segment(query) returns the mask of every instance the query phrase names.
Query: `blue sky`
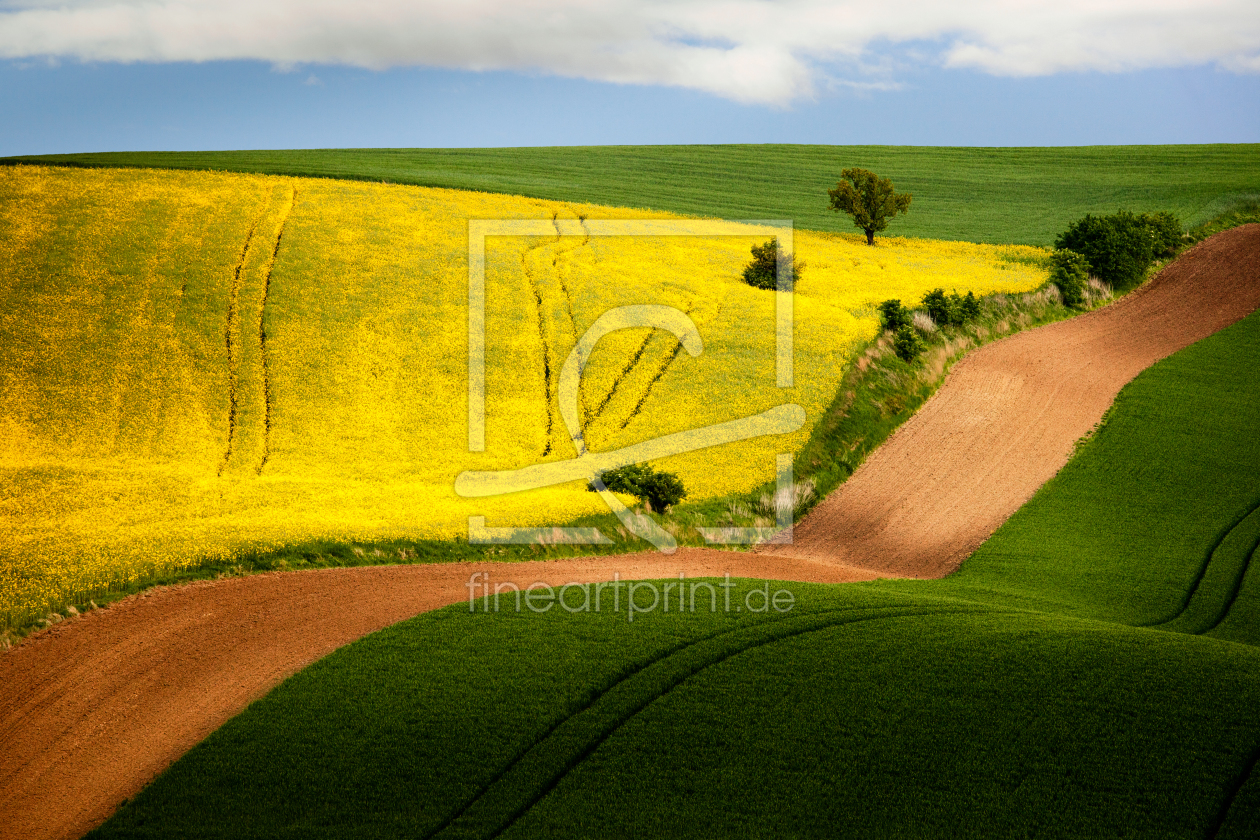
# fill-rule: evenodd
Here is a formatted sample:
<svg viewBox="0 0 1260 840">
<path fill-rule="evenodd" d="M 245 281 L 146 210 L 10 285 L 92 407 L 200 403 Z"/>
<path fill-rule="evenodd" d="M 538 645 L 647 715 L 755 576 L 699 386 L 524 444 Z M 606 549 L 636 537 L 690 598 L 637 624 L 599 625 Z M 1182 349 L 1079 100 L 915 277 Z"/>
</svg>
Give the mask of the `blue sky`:
<svg viewBox="0 0 1260 840">
<path fill-rule="evenodd" d="M 378 0 L 314 22 L 288 0 L 253 0 L 276 21 L 292 15 L 294 33 L 262 38 L 248 19 L 226 28 L 204 0 L 156 0 L 170 18 L 140 16 L 133 0 L 50 4 L 41 0 L 0 0 L 0 155 L 112 150 L 785 142 L 851 144 L 979 145 L 1260 142 L 1260 13 L 1225 1 L 1216 19 L 1193 3 L 1041 3 L 1042 19 L 1027 10 L 991 25 L 985 17 L 925 19 L 913 0 L 899 0 L 900 23 L 834 13 L 844 3 L 691 0 L 659 8 L 649 3 L 592 15 L 567 0 L 540 0 L 531 6 L 553 11 L 545 25 L 503 18 L 514 5 L 480 2 L 496 18 L 441 16 L 424 3 Z M 392 37 L 402 14 L 426 35 Z M 730 25 L 711 22 L 734 9 L 742 18 Z"/>
</svg>

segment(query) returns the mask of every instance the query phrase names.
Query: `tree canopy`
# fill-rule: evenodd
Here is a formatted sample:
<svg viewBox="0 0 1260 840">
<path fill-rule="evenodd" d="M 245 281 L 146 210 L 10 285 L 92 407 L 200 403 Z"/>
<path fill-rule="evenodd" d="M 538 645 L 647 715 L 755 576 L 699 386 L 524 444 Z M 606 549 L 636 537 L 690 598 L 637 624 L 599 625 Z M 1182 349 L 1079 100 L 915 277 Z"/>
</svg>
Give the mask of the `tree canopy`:
<svg viewBox="0 0 1260 840">
<path fill-rule="evenodd" d="M 842 171 L 842 179 L 834 189 L 828 191 L 831 209 L 844 212 L 851 216 L 856 226 L 865 232 L 868 245 L 873 245 L 875 233 L 883 231 L 894 216 L 908 211 L 912 196 L 908 194 L 897 194 L 890 179 L 880 177 L 868 170 L 857 168 L 847 168 Z"/>
</svg>

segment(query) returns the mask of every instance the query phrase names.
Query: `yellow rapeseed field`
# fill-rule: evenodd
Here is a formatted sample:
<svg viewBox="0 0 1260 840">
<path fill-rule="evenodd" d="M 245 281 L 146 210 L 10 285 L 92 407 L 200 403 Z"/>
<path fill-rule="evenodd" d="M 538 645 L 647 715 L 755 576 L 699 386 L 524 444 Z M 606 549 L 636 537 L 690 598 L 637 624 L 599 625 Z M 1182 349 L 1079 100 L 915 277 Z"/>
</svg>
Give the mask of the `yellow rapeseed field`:
<svg viewBox="0 0 1260 840">
<path fill-rule="evenodd" d="M 672 457 L 655 464 L 680 475 L 693 501 L 748 490 L 774 477 L 775 454 L 798 450 L 833 395 L 852 348 L 878 328 L 874 305 L 893 296 L 913 303 L 933 287 L 981 293 L 1029 290 L 1045 280 L 1044 271 L 1008 258 L 1036 250 L 889 238 L 869 249 L 860 237 L 795 231 L 795 250 L 808 265 L 795 293 L 794 386 L 775 385 L 774 295 L 739 281 L 751 245 L 766 238 L 747 234 L 708 237 L 500 236 L 486 239 L 485 452 L 468 452 L 468 219 L 553 220 L 575 230 L 593 220 L 677 218 L 662 213 L 406 186 L 202 172 L 66 169 L 19 166 L 0 170 L 0 615 L 26 615 L 153 571 L 311 539 L 448 538 L 467 535 L 469 516 L 485 516 L 488 527 L 560 524 L 607 508 L 581 482 L 493 498 L 460 498 L 454 480 L 464 470 L 503 470 L 575 456 L 556 401 L 560 369 L 578 339 L 607 309 L 628 304 L 665 304 L 689 313 L 704 341 L 703 354 L 692 358 L 669 333 L 641 328 L 612 333 L 598 345 L 581 380 L 580 413 L 588 449 L 603 451 L 795 402 L 807 412 L 804 428 Z"/>
</svg>

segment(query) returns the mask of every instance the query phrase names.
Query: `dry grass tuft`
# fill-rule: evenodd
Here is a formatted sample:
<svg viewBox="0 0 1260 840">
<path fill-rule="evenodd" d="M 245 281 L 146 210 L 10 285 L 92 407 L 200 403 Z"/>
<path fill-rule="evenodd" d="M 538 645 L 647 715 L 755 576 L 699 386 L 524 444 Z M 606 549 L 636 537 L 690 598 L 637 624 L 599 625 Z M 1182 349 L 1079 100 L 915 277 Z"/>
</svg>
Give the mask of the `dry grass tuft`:
<svg viewBox="0 0 1260 840">
<path fill-rule="evenodd" d="M 1084 291 L 1084 295 L 1087 303 L 1091 305 L 1097 301 L 1111 299 L 1114 293 L 1112 287 L 1108 284 L 1096 277 L 1090 276 L 1087 281 Z"/>
<path fill-rule="evenodd" d="M 934 382 L 940 379 L 943 375 L 949 355 L 947 347 L 941 346 L 933 349 L 920 372 L 920 378 L 926 382 Z"/>
<path fill-rule="evenodd" d="M 798 514 L 803 512 L 810 502 L 814 499 L 816 488 L 815 483 L 810 479 L 795 482 L 789 487 L 778 489 L 773 493 L 763 493 L 756 503 L 756 513 L 777 519 L 781 513 L 790 514 L 793 518 Z"/>
</svg>

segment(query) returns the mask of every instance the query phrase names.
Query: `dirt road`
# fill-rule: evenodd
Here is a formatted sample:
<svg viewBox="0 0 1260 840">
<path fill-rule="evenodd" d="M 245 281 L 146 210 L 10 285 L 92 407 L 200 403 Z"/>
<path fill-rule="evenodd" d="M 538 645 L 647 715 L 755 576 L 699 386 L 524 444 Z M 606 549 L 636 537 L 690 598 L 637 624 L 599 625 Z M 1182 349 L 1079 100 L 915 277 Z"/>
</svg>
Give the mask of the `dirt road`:
<svg viewBox="0 0 1260 840">
<path fill-rule="evenodd" d="M 843 484 L 795 527 L 793 546 L 764 546 L 764 553 L 870 569 L 882 576 L 936 578 L 951 572 L 1067 462 L 1076 441 L 1092 430 L 1125 384 L 1151 364 L 1233 323 L 1260 307 L 1260 224 L 1229 230 L 1185 253 L 1147 285 L 1107 307 L 1073 319 L 1024 332 L 976 350 L 955 364 L 938 392 Z"/>
</svg>

